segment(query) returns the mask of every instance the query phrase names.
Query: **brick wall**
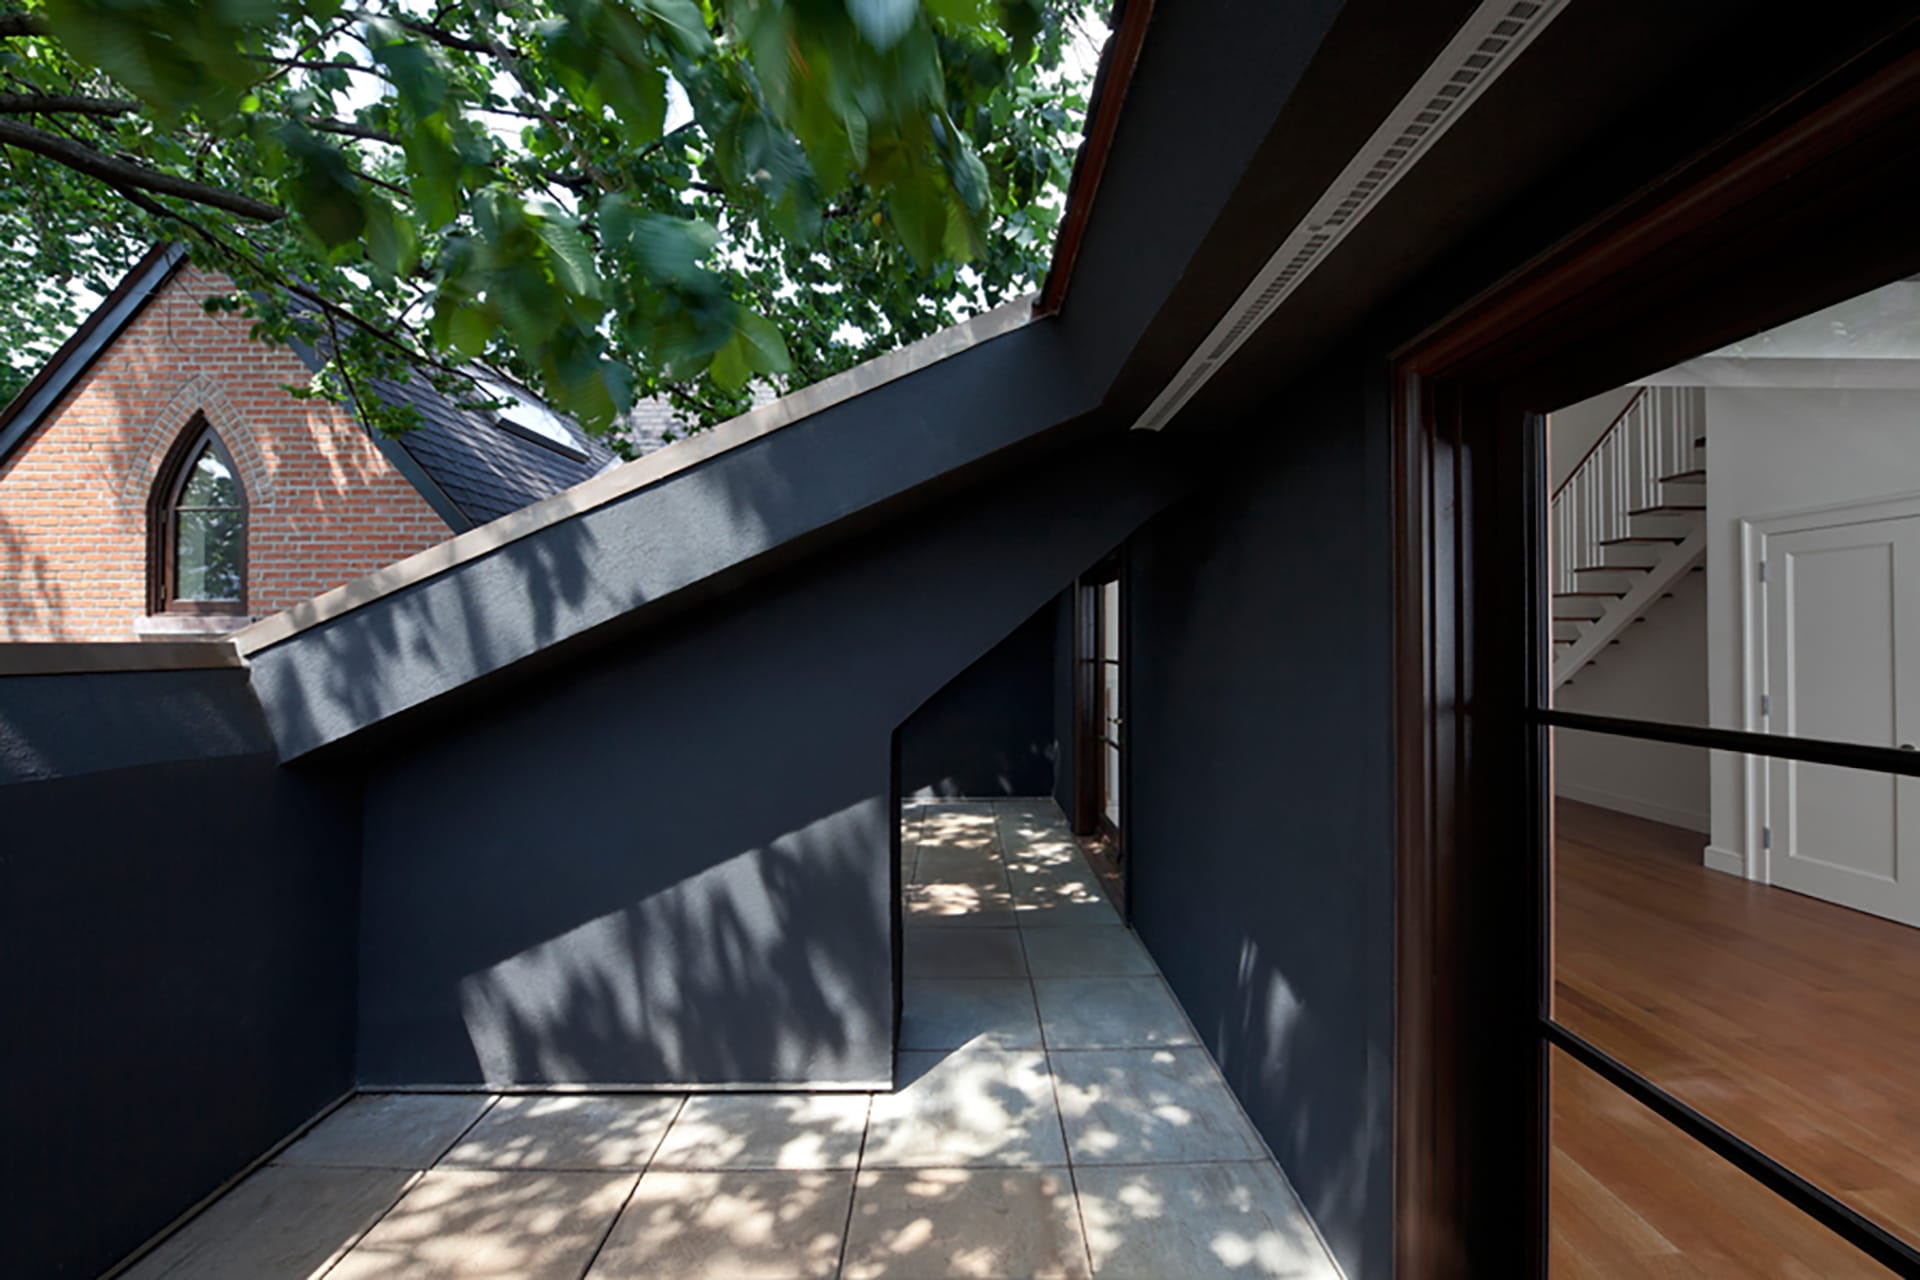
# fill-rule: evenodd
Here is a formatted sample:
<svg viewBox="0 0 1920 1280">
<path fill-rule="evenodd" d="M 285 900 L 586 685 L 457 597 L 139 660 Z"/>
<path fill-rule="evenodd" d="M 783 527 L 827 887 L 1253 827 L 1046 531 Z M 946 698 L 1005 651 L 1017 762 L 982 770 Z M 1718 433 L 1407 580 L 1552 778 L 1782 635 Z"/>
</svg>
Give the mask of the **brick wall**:
<svg viewBox="0 0 1920 1280">
<path fill-rule="evenodd" d="M 264 617 L 451 536 L 448 528 L 345 410 L 325 402 L 296 400 L 281 388 L 306 382 L 307 369 L 290 351 L 249 341 L 243 317 L 205 314 L 199 300 L 225 287 L 224 279 L 186 267 L 175 276 L 0 467 L 0 640 L 110 640 L 131 638 L 147 609 L 147 512 L 150 495 L 166 453 L 198 413 L 215 428 L 235 461 L 248 501 L 248 613 Z"/>
</svg>

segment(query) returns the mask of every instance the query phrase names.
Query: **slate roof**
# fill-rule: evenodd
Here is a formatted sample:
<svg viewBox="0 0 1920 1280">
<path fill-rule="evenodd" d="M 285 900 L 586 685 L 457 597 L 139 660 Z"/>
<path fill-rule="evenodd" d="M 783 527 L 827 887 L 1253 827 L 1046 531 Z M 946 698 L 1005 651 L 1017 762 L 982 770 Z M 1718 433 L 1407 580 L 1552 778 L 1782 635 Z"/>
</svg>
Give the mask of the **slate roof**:
<svg viewBox="0 0 1920 1280">
<path fill-rule="evenodd" d="M 470 525 L 482 524 L 564 490 L 599 473 L 618 459 L 604 442 L 555 414 L 573 440 L 570 447 L 504 422 L 494 410 L 462 407 L 417 373 L 404 385 L 377 379 L 371 389 L 390 405 L 414 407 L 420 425 L 394 438 L 380 441 L 391 458 L 394 447 L 404 451 Z M 436 498 L 422 490 L 431 503 Z"/>
<path fill-rule="evenodd" d="M 390 406 L 413 408 L 418 425 L 394 437 L 375 435 L 376 443 L 456 532 L 485 523 L 557 493 L 593 476 L 619 459 L 607 445 L 556 412 L 551 418 L 572 439 L 569 446 L 505 422 L 494 409 L 464 407 L 417 372 L 403 382 L 375 378 L 368 387 Z M 322 354 L 296 344 L 295 351 L 315 370 L 325 361 Z M 530 393 L 501 377 L 502 388 L 531 404 L 540 404 Z M 314 309 L 303 300 L 295 300 L 295 309 Z"/>
</svg>

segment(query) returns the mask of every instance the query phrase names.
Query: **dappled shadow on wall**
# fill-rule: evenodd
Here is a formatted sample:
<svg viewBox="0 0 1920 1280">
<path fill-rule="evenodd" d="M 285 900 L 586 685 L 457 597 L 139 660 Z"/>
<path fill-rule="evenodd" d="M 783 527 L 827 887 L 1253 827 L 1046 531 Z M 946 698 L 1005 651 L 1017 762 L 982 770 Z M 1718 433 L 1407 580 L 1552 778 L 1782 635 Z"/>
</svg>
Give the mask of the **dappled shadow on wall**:
<svg viewBox="0 0 1920 1280">
<path fill-rule="evenodd" d="M 886 894 L 871 851 L 885 843 L 886 804 L 872 797 L 756 848 L 743 852 L 629 905 L 608 912 L 460 980 L 461 1011 L 483 1078 L 490 1082 L 749 1082 L 874 1079 L 873 1047 L 890 1042 L 888 1002 L 875 996 L 875 974 L 885 975 L 889 946 L 883 909 L 836 914 L 833 929 L 823 928 L 816 909 L 823 903 L 868 903 Z M 842 927 L 855 919 L 867 922 L 865 930 Z"/>
</svg>

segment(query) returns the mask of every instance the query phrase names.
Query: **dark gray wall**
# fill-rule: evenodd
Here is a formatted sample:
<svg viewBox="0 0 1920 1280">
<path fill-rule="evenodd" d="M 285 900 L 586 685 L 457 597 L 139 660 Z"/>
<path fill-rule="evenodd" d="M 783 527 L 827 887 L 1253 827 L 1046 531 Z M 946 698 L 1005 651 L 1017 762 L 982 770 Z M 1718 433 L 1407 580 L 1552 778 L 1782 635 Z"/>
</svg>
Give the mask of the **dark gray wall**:
<svg viewBox="0 0 1920 1280">
<path fill-rule="evenodd" d="M 358 828 L 354 785 L 280 768 L 242 672 L 237 670 L 0 677 L 0 1045 L 0 1155 L 8 1228 L 0 1234 L 0 1275 L 93 1275 L 112 1264 L 351 1087 Z"/>
<path fill-rule="evenodd" d="M 1055 649 L 1059 598 L 1045 605 L 987 653 L 940 689 L 907 720 L 900 733 L 902 795 L 975 796 L 1046 796 L 1055 792 L 1056 763 L 1071 742 L 1057 737 L 1055 719 Z"/>
<path fill-rule="evenodd" d="M 631 636 L 603 635 L 590 650 L 558 651 L 554 674 L 485 696 L 481 707 L 421 724 L 369 766 L 363 892 L 359 1068 L 362 1083 L 509 1081 L 878 1082 L 892 1074 L 892 750 L 893 732 L 933 694 L 1047 604 L 1073 575 L 1160 508 L 1178 482 L 1161 440 L 1131 435 L 1024 465 L 1015 476 L 960 494 L 880 537 L 850 541 L 716 603 Z"/>
<path fill-rule="evenodd" d="M 1159 517 L 1129 543 L 1128 829 L 1134 924 L 1353 1280 L 1389 1275 L 1391 1230 L 1392 758 L 1390 736 L 1390 531 L 1384 407 L 1357 368 L 1341 367 L 1253 424 L 1249 439 L 1220 445 L 1233 481 L 1205 490 Z"/>
</svg>

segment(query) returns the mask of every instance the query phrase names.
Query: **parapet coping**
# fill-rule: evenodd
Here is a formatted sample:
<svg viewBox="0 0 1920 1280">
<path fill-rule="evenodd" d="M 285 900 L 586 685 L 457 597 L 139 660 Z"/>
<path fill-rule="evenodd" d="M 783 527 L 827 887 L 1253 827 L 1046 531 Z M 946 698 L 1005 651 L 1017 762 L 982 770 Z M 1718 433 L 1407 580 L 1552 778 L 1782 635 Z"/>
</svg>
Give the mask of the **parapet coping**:
<svg viewBox="0 0 1920 1280">
<path fill-rule="evenodd" d="M 614 502 L 824 410 L 1020 328 L 1034 320 L 1034 295 L 1026 295 L 670 445 L 636 460 L 612 468 L 555 495 L 449 539 L 237 631 L 230 637 L 238 654 L 244 657 L 278 644 L 319 625 L 579 515 Z"/>
</svg>

